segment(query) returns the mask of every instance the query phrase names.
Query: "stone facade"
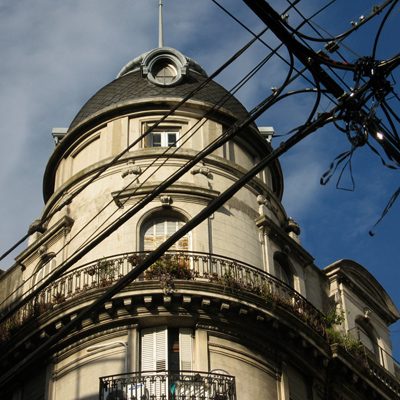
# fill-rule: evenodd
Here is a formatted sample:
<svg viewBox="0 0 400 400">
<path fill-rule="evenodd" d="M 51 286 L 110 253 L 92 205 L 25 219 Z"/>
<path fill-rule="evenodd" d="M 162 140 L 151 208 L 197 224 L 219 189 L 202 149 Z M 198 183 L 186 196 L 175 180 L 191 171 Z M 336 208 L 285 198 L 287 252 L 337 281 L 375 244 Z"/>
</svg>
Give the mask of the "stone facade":
<svg viewBox="0 0 400 400">
<path fill-rule="evenodd" d="M 1 326 L 1 393 L 8 399 L 34 400 L 105 399 L 252 399 L 256 398 L 288 400 L 357 399 L 391 399 L 400 397 L 400 383 L 392 357 L 388 327 L 400 317 L 394 304 L 379 283 L 361 265 L 349 260 L 342 260 L 322 270 L 314 265 L 312 256 L 301 246 L 299 226 L 287 215 L 282 205 L 283 179 L 279 163 L 274 162 L 232 197 L 217 211 L 186 235 L 152 267 L 88 315 L 82 316 L 83 311 L 144 259 L 147 254 L 198 213 L 273 149 L 254 124 L 201 160 L 178 180 L 137 211 L 128 221 L 76 261 L 73 266 L 37 293 L 42 282 L 72 257 L 104 228 L 146 197 L 246 114 L 244 107 L 232 96 L 224 104 L 219 101 L 229 93 L 212 81 L 169 115 L 170 111 L 188 94 L 207 80 L 205 73 L 198 64 L 171 48 L 160 48 L 150 52 L 129 63 L 115 80 L 95 94 L 82 109 L 57 145 L 49 161 L 44 178 L 45 207 L 40 219 L 40 229 L 34 229 L 27 248 L 16 259 L 16 264 L 0 277 L 0 298 L 2 315 L 5 319 Z M 31 292 L 36 296 L 11 315 L 7 313 Z M 65 331 L 72 321 L 78 321 L 72 329 Z"/>
</svg>

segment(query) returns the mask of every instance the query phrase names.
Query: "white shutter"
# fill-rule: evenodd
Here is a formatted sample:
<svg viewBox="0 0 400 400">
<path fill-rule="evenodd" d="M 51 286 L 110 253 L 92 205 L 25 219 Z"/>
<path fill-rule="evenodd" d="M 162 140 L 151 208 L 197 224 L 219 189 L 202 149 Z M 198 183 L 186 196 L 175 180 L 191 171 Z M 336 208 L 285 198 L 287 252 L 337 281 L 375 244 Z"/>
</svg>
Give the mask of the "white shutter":
<svg viewBox="0 0 400 400">
<path fill-rule="evenodd" d="M 141 371 L 155 371 L 154 360 L 154 338 L 153 329 L 146 329 L 141 331 L 141 346 L 142 344 L 141 353 Z"/>
<path fill-rule="evenodd" d="M 141 335 L 142 350 L 141 355 L 141 366 L 142 371 L 167 370 L 167 331 L 166 327 L 155 327 L 157 328 L 143 329 Z"/>
<path fill-rule="evenodd" d="M 193 336 L 192 329 L 188 328 L 179 328 L 179 350 L 180 366 L 180 370 L 185 371 L 193 371 Z"/>
<path fill-rule="evenodd" d="M 155 370 L 167 370 L 167 342 L 168 344 L 167 337 L 167 329 L 164 327 L 160 328 L 155 328 Z"/>
<path fill-rule="evenodd" d="M 157 328 L 143 329 L 141 333 L 142 352 L 141 353 L 141 371 L 159 371 L 167 369 L 167 327 L 155 327 Z M 160 373 L 159 377 L 153 375 L 159 375 L 157 372 L 155 372 L 145 379 L 145 385 L 151 399 L 152 398 L 165 398 L 166 396 L 168 385 L 168 379 L 164 378 L 164 374 Z"/>
</svg>

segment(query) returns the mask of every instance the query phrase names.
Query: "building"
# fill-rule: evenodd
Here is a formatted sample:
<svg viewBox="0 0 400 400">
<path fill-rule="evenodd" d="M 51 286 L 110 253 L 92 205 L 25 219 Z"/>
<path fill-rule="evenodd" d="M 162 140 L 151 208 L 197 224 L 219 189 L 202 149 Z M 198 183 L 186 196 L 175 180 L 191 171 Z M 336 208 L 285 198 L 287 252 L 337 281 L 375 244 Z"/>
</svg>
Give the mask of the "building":
<svg viewBox="0 0 400 400">
<path fill-rule="evenodd" d="M 400 399 L 399 372 L 392 355 L 388 326 L 400 318 L 399 312 L 383 288 L 366 269 L 352 260 L 341 260 L 321 270 L 313 262 L 313 257 L 301 246 L 299 225 L 287 216 L 282 204 L 283 177 L 278 161 L 270 165 L 199 226 L 182 237 L 160 260 L 82 319 L 80 314 L 155 249 L 273 149 L 258 127 L 253 124 L 199 162 L 149 203 L 144 201 L 162 183 L 247 114 L 245 108 L 223 88 L 212 80 L 172 113 L 168 113 L 208 78 L 200 65 L 171 48 L 158 47 L 127 63 L 115 80 L 101 89 L 86 103 L 67 129 L 53 130 L 56 146 L 43 176 L 45 205 L 38 230 L 33 225 L 28 247 L 16 259 L 16 264 L 0 276 L 1 312 L 6 319 L 0 327 L 1 398 L 18 400 L 117 399 L 278 399 L 282 400 L 363 399 Z M 141 201 L 142 207 L 128 220 L 12 315 L 6 314 L 85 245 L 100 231 Z M 63 333 L 72 321 L 78 321 L 72 330 Z"/>
</svg>

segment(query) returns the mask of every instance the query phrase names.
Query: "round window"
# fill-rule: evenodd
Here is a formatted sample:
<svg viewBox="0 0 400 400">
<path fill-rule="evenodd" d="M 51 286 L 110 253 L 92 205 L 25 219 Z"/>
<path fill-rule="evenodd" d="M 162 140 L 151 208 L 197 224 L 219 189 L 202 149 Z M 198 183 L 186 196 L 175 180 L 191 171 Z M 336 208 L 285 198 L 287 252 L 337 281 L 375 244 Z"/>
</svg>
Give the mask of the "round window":
<svg viewBox="0 0 400 400">
<path fill-rule="evenodd" d="M 171 83 L 175 80 L 177 76 L 177 72 L 175 67 L 174 66 L 170 64 L 163 63 L 155 66 L 153 71 L 152 72 L 154 78 L 157 83 L 161 85 L 167 85 Z"/>
</svg>

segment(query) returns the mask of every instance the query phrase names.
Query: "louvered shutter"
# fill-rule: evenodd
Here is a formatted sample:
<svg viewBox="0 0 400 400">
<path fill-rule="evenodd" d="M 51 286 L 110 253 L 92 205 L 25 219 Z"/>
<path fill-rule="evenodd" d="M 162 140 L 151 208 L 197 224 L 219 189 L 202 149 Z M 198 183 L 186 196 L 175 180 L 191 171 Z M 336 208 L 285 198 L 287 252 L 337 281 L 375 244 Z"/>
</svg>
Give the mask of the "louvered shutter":
<svg viewBox="0 0 400 400">
<path fill-rule="evenodd" d="M 179 328 L 179 345 L 180 367 L 180 371 L 193 371 L 193 338 L 192 329 L 188 328 Z"/>
<path fill-rule="evenodd" d="M 168 381 L 161 371 L 167 370 L 167 331 L 166 327 L 155 327 L 157 328 L 144 329 L 141 333 L 141 340 L 142 346 L 141 359 L 142 371 L 158 371 L 160 373 L 154 372 L 152 373 L 153 378 L 147 377 L 145 384 L 146 388 L 151 398 L 161 398 L 166 396 L 168 385 Z M 158 378 L 153 375 L 160 375 Z"/>
<path fill-rule="evenodd" d="M 142 330 L 141 337 L 142 348 L 141 359 L 142 371 L 148 371 L 167 370 L 167 331 L 166 327 L 156 327 Z"/>
</svg>

